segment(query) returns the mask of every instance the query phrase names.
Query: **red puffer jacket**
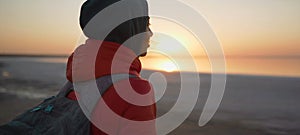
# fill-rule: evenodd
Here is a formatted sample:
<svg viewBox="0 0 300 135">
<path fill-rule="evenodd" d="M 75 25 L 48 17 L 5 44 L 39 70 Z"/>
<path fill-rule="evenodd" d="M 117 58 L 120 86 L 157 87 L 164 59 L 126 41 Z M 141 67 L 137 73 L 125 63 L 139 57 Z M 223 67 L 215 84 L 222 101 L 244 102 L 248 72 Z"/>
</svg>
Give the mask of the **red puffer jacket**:
<svg viewBox="0 0 300 135">
<path fill-rule="evenodd" d="M 154 99 L 154 93 L 148 81 L 138 78 L 130 78 L 129 81 L 131 86 L 128 85 L 128 79 L 119 81 L 111 87 L 103 94 L 102 99 L 99 100 L 92 114 L 93 123 L 91 127 L 91 135 L 104 135 L 108 134 L 119 135 L 155 135 L 156 133 L 155 123 L 156 113 L 156 105 Z M 90 68 L 86 61 L 79 61 L 75 64 L 81 65 L 77 72 L 80 77 L 76 77 L 76 80 L 72 76 L 72 69 L 74 53 L 69 57 L 67 67 L 67 78 L 69 81 L 84 81 L 92 79 L 91 74 L 94 74 L 95 78 L 112 74 L 132 74 L 138 76 L 141 70 L 141 64 L 134 52 L 127 48 L 115 43 L 105 41 L 102 44 L 97 56 L 95 66 L 95 73 L 85 70 Z M 100 41 L 88 39 L 85 44 L 78 47 L 75 54 L 81 57 L 89 58 L 90 53 L 87 52 L 96 48 Z M 145 106 L 138 104 L 132 104 L 131 102 L 124 99 L 118 94 L 117 88 L 121 88 L 121 92 L 129 93 L 133 90 L 143 96 L 139 97 L 136 97 L 136 101 L 141 102 L 146 102 Z M 105 111 L 105 104 L 116 114 L 121 117 L 116 117 L 108 115 L 109 111 Z M 133 124 L 127 121 L 131 120 L 141 122 L 148 121 L 148 124 Z M 77 100 L 73 90 L 67 97 L 73 100 Z M 105 127 L 96 128 L 99 123 L 104 123 Z M 111 69 L 112 65 L 112 61 L 116 62 L 114 70 Z M 108 131 L 99 130 L 103 128 L 108 128 Z M 116 56 L 116 52 L 118 52 Z"/>
</svg>

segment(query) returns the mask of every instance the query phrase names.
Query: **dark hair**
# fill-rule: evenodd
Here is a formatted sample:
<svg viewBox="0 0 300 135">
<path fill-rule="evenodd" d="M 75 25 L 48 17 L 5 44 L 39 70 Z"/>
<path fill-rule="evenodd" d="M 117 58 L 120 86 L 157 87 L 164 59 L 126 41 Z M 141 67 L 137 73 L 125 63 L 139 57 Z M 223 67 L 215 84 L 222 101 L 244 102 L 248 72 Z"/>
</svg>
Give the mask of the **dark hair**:
<svg viewBox="0 0 300 135">
<path fill-rule="evenodd" d="M 125 22 L 121 24 L 114 29 L 108 34 L 104 40 L 107 41 L 115 42 L 121 44 L 123 43 L 130 38 L 135 35 L 141 33 L 146 32 L 147 28 L 147 27 L 149 24 L 149 17 L 140 17 L 138 18 L 132 19 Z M 131 29 L 132 28 L 134 29 Z"/>
</svg>

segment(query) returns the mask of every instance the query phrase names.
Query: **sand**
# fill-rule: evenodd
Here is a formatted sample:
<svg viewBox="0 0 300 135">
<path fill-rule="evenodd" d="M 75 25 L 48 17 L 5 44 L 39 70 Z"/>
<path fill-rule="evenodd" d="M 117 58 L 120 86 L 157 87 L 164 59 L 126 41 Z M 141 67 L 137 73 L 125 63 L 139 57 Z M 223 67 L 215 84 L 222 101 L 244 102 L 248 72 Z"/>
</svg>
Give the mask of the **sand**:
<svg viewBox="0 0 300 135">
<path fill-rule="evenodd" d="M 0 121 L 0 125 L 7 123 L 9 121 L 18 115 L 41 102 L 41 100 L 36 99 L 36 100 L 25 98 L 21 98 L 17 96 L 9 94 L 6 94 L 0 93 L 0 104 L 1 110 Z"/>
</svg>

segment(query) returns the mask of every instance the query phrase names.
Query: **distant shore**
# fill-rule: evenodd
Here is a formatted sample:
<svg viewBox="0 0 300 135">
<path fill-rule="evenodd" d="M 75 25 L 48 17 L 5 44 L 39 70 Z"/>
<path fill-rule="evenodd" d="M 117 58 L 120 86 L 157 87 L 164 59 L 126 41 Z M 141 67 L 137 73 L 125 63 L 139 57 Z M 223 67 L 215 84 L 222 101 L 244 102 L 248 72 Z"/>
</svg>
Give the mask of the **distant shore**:
<svg viewBox="0 0 300 135">
<path fill-rule="evenodd" d="M 43 58 L 47 57 L 56 58 L 66 58 L 70 55 L 60 55 L 46 54 L 0 54 L 0 57 L 38 57 Z"/>
</svg>

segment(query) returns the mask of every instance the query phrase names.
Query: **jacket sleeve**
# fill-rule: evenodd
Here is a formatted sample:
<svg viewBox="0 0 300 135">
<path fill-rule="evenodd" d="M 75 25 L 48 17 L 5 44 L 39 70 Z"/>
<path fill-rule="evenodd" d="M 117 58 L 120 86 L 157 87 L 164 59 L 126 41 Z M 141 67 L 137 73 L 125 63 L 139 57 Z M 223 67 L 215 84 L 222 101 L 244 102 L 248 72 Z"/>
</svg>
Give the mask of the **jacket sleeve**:
<svg viewBox="0 0 300 135">
<path fill-rule="evenodd" d="M 153 110 L 155 110 L 155 105 L 151 105 L 151 106 L 142 107 L 138 106 L 130 106 L 124 115 L 124 118 L 126 118 L 129 120 L 131 120 L 137 122 L 137 124 L 121 123 L 119 131 L 119 135 L 128 135 L 126 134 L 135 135 L 156 135 L 156 131 L 155 120 L 156 115 Z M 146 124 L 145 125 L 143 121 L 148 121 L 146 120 L 150 121 Z M 141 122 L 139 125 L 138 122 Z"/>
<path fill-rule="evenodd" d="M 143 100 L 147 100 L 153 104 L 145 106 L 134 105 L 129 103 L 128 108 L 124 111 L 123 118 L 125 118 L 129 120 L 130 121 L 135 121 L 135 124 L 132 125 L 132 123 L 130 124 L 126 122 L 120 123 L 119 135 L 128 135 L 126 134 L 135 135 L 156 135 L 156 127 L 155 123 L 156 115 L 156 106 L 154 98 L 154 93 L 148 81 L 142 80 L 137 80 L 139 81 L 134 81 L 130 82 L 132 83 L 131 85 L 137 93 L 142 94 L 148 94 L 149 96 L 144 97 Z"/>
</svg>

